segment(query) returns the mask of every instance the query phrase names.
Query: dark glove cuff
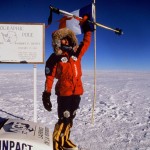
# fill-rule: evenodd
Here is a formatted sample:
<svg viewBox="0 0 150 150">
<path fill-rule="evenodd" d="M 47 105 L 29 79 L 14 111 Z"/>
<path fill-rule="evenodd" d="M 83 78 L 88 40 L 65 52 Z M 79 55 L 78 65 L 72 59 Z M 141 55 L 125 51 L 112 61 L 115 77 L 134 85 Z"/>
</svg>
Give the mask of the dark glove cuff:
<svg viewBox="0 0 150 150">
<path fill-rule="evenodd" d="M 50 93 L 46 91 L 44 91 L 43 94 L 47 96 L 51 96 L 51 93 Z"/>
<path fill-rule="evenodd" d="M 93 32 L 94 30 L 94 28 L 93 28 L 91 23 L 87 21 L 86 21 L 82 24 L 81 28 L 82 26 L 82 30 L 84 34 L 85 33 L 89 31 Z"/>
<path fill-rule="evenodd" d="M 49 93 L 45 91 L 44 91 L 42 96 L 42 100 L 45 101 L 50 100 L 51 93 Z"/>
</svg>

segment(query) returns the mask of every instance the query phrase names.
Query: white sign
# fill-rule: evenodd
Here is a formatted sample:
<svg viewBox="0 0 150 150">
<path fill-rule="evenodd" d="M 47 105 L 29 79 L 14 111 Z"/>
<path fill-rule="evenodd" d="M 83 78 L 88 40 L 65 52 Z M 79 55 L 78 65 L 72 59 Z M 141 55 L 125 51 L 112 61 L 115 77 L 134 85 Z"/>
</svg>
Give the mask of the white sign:
<svg viewBox="0 0 150 150">
<path fill-rule="evenodd" d="M 49 128 L 46 127 L 40 124 L 37 124 L 32 122 L 26 121 L 21 120 L 9 119 L 0 130 L 0 150 L 53 150 L 52 134 L 50 133 Z"/>
<path fill-rule="evenodd" d="M 44 58 L 45 40 L 45 25 L 43 24 L 23 24 L 19 23 L 13 24 L 4 23 L 0 23 L 0 62 L 3 63 L 30 63 L 34 64 L 39 63 L 44 63 Z"/>
</svg>

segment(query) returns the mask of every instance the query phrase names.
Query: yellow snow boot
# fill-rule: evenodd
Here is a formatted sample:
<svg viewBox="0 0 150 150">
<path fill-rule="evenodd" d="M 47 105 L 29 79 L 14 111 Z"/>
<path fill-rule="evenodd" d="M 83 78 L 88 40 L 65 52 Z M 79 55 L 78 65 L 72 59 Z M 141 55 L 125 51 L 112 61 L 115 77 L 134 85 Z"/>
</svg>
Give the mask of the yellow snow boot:
<svg viewBox="0 0 150 150">
<path fill-rule="evenodd" d="M 78 147 L 69 139 L 70 135 L 70 130 L 71 126 L 69 123 L 69 126 L 68 124 L 64 133 L 65 138 L 64 139 L 64 145 L 63 146 L 64 150 L 78 150 Z"/>
<path fill-rule="evenodd" d="M 55 126 L 53 134 L 53 146 L 54 150 L 64 150 L 63 147 L 64 143 L 64 139 L 61 137 L 63 137 L 63 133 L 64 123 L 58 124 L 58 122 Z"/>
</svg>

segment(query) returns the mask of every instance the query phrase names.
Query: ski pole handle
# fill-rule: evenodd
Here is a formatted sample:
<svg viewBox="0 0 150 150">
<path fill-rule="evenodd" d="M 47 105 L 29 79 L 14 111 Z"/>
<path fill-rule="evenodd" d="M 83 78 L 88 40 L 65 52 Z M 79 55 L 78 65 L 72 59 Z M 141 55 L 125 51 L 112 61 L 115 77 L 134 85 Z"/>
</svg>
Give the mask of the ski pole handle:
<svg viewBox="0 0 150 150">
<path fill-rule="evenodd" d="M 123 31 L 122 30 L 118 28 L 114 29 L 99 23 L 90 21 L 89 19 L 88 22 L 89 22 L 103 28 L 110 30 L 115 32 L 116 34 L 121 35 L 123 34 Z"/>
<path fill-rule="evenodd" d="M 60 10 L 58 8 L 52 7 L 50 4 L 49 8 L 54 12 L 58 14 L 60 14 Z"/>
<path fill-rule="evenodd" d="M 53 7 L 50 5 L 49 8 L 54 12 L 58 14 L 61 14 L 73 17 L 74 15 L 73 14 L 63 10 L 61 10 L 57 8 Z"/>
<path fill-rule="evenodd" d="M 115 31 L 116 34 L 120 35 L 124 34 L 123 33 L 122 29 L 116 28 Z"/>
</svg>

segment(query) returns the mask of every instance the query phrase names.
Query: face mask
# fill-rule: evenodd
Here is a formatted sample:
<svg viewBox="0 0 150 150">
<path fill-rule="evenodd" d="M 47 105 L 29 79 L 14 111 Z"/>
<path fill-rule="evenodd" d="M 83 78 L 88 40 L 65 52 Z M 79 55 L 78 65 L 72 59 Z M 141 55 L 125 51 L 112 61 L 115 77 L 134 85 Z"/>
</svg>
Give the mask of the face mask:
<svg viewBox="0 0 150 150">
<path fill-rule="evenodd" d="M 74 50 L 73 49 L 71 46 L 66 45 L 62 45 L 60 49 L 66 52 L 70 52 Z"/>
</svg>

